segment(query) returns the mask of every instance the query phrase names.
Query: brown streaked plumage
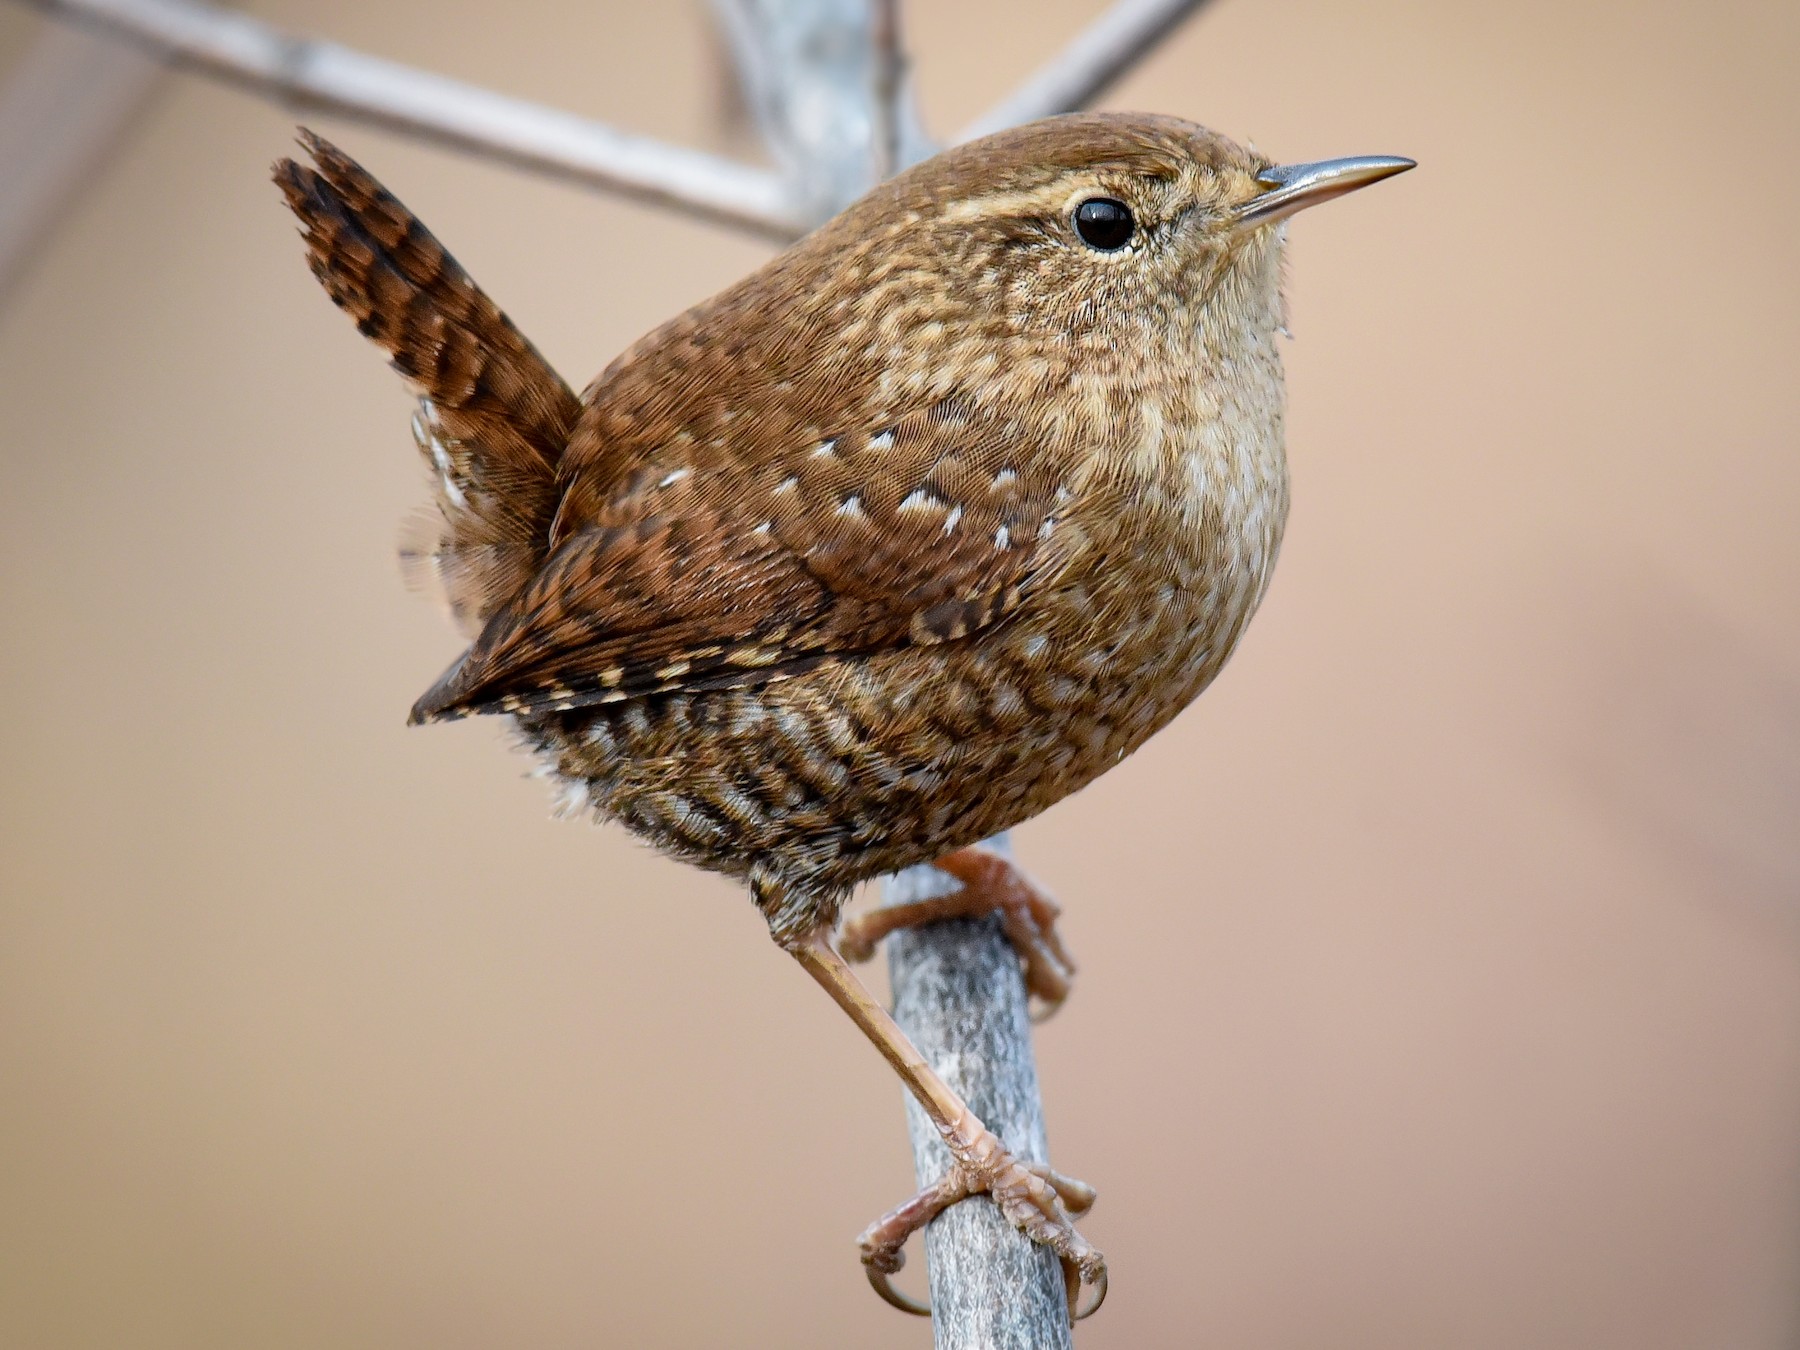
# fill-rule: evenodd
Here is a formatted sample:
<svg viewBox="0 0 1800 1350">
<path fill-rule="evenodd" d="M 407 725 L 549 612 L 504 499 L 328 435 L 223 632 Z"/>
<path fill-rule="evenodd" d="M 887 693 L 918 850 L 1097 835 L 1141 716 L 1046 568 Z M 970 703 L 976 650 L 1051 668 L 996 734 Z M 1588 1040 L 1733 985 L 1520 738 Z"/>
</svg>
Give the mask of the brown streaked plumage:
<svg viewBox="0 0 1800 1350">
<path fill-rule="evenodd" d="M 971 845 L 1044 809 L 1115 764 L 1196 697 L 1228 658 L 1265 591 L 1285 522 L 1279 220 L 1296 209 L 1405 167 L 1405 161 L 1344 161 L 1283 171 L 1199 126 L 1161 116 L 1094 114 L 1052 119 L 951 150 L 882 186 L 743 281 L 642 338 L 577 398 L 407 211 L 346 156 L 307 134 L 317 171 L 283 160 L 275 175 L 304 225 L 314 273 L 421 394 L 417 439 L 437 482 L 436 516 L 415 556 L 435 571 L 474 644 L 412 710 L 416 721 L 491 712 L 510 714 L 579 802 L 679 857 L 747 880 L 773 931 L 875 1040 L 945 1131 L 959 1171 L 865 1234 L 864 1259 L 884 1296 L 906 1234 L 960 1196 L 987 1190 L 1015 1223 L 1060 1253 L 1073 1276 L 1101 1283 L 1105 1265 L 1068 1220 L 1092 1192 L 1009 1157 L 854 981 L 828 941 L 845 895 L 862 879 L 937 858 L 965 882 L 971 905 L 1003 905 L 1041 993 L 1058 999 L 1068 974 L 1047 901 Z M 1092 224 L 1095 200 L 1130 212 L 1124 241 Z"/>
</svg>

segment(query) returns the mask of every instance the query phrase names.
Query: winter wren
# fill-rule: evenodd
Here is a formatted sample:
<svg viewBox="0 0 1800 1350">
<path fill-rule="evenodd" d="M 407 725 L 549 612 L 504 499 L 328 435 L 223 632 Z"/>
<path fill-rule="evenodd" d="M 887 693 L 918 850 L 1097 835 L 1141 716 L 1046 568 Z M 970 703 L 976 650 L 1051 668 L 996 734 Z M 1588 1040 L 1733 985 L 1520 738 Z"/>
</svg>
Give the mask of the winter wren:
<svg viewBox="0 0 1800 1350">
<path fill-rule="evenodd" d="M 435 512 L 406 554 L 438 582 L 472 646 L 414 706 L 413 720 L 510 714 L 569 795 L 681 859 L 746 880 L 772 931 L 876 1043 L 934 1118 L 958 1164 L 949 1178 L 870 1227 L 862 1257 L 885 1298 L 906 1236 L 962 1196 L 987 1191 L 1013 1223 L 1060 1255 L 1071 1278 L 1104 1287 L 1104 1260 L 1071 1224 L 1093 1192 L 1045 1167 L 1019 1163 L 943 1083 L 851 973 L 831 943 L 843 900 L 858 881 L 933 860 L 965 883 L 959 895 L 853 924 L 844 945 L 859 957 L 896 924 L 1000 908 L 1036 994 L 1060 1000 L 1069 974 L 1047 897 L 978 842 L 1034 815 L 1116 764 L 1196 697 L 1227 660 L 1267 587 L 1286 518 L 1280 272 L 1286 217 L 1412 165 L 1377 157 L 1278 167 L 1208 130 L 1165 116 L 1091 114 L 1054 118 L 953 148 L 887 182 L 749 277 L 636 342 L 578 397 L 406 209 L 342 152 L 303 133 L 317 169 L 282 160 L 274 175 L 303 224 L 313 272 L 418 393 L 414 435 L 434 480 Z"/>
</svg>

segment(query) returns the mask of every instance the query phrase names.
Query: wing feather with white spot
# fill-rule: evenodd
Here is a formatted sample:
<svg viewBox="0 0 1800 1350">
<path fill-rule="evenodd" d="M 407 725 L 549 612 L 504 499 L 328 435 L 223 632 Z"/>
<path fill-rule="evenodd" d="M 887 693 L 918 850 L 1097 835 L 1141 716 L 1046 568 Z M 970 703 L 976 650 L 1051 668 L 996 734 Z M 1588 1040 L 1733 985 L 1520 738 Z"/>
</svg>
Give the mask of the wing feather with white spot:
<svg viewBox="0 0 1800 1350">
<path fill-rule="evenodd" d="M 728 454 L 689 464 L 667 450 L 632 468 L 585 520 L 559 518 L 557 551 L 521 594 L 496 614 L 468 653 L 414 708 L 415 721 L 480 712 L 574 707 L 681 689 L 742 687 L 790 677 L 829 659 L 958 640 L 1001 619 L 1058 567 L 1058 512 L 1069 498 L 1053 457 L 1023 442 L 1019 424 L 952 395 L 885 425 L 824 436 L 752 463 Z"/>
</svg>

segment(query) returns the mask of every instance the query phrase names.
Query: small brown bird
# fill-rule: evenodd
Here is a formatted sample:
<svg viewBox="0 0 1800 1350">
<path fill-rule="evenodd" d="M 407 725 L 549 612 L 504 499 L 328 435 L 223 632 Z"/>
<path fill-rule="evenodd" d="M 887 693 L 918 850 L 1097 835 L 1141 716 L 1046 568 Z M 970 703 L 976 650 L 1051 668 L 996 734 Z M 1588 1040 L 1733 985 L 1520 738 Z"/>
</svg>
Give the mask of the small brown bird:
<svg viewBox="0 0 1800 1350">
<path fill-rule="evenodd" d="M 1281 168 L 1201 127 L 1165 116 L 1093 114 L 1054 118 L 956 147 L 890 180 L 750 276 L 638 341 L 577 397 L 417 220 L 353 160 L 304 132 L 316 169 L 283 159 L 274 174 L 303 225 L 314 274 L 419 394 L 413 433 L 435 481 L 435 512 L 407 556 L 438 581 L 472 646 L 413 707 L 412 721 L 508 713 L 569 794 L 681 859 L 746 880 L 771 929 L 885 1054 L 936 1123 L 957 1164 L 950 1177 L 871 1226 L 861 1244 L 870 1279 L 889 1301 L 911 1306 L 888 1285 L 906 1237 L 958 1198 L 986 1191 L 1015 1225 L 1059 1254 L 1070 1277 L 1104 1289 L 1104 1260 L 1070 1222 L 1094 1197 L 1082 1184 L 1014 1158 L 928 1066 L 831 945 L 843 900 L 860 881 L 931 860 L 964 883 L 950 900 L 878 912 L 845 936 L 854 956 L 899 925 L 1000 908 L 1037 996 L 1059 1002 L 1070 970 L 1048 897 L 979 842 L 1040 812 L 1120 761 L 1191 701 L 1222 668 L 1266 590 L 1288 509 L 1280 355 L 1282 222 L 1296 211 L 1409 168 L 1410 160 L 1365 157 Z"/>
</svg>

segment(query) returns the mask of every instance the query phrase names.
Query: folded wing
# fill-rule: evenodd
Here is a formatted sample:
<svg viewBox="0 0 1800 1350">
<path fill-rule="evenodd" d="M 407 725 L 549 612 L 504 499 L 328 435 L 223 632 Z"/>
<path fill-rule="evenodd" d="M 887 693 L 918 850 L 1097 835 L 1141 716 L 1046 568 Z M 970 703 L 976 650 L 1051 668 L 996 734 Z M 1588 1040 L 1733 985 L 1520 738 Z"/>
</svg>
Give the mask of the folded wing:
<svg viewBox="0 0 1800 1350">
<path fill-rule="evenodd" d="M 1071 495 L 1052 467 L 1061 458 L 1020 443 L 1016 424 L 951 396 L 885 425 L 860 428 L 753 458 L 728 447 L 710 458 L 651 455 L 582 519 L 557 521 L 558 547 L 536 578 L 493 615 L 473 647 L 413 709 L 417 721 L 482 712 L 562 709 L 687 689 L 738 687 L 794 677 L 826 660 L 857 658 L 894 647 L 950 642 L 999 621 L 1058 568 L 1068 529 L 1059 515 Z"/>
</svg>

